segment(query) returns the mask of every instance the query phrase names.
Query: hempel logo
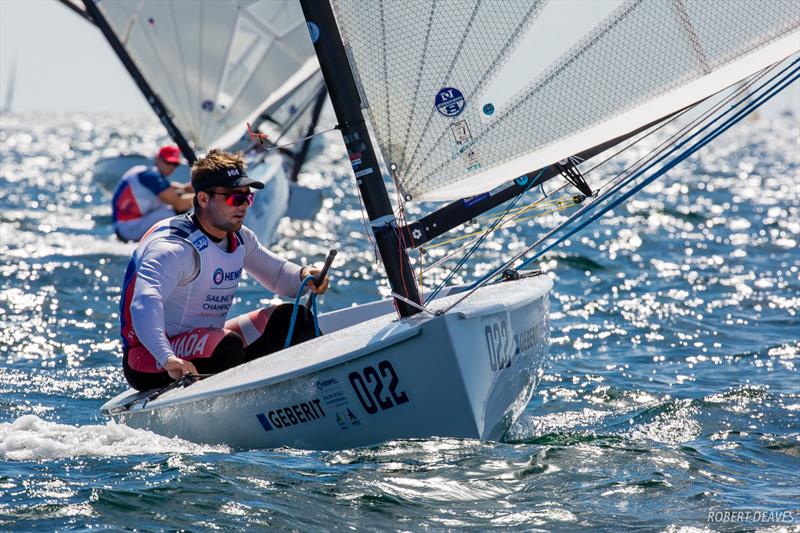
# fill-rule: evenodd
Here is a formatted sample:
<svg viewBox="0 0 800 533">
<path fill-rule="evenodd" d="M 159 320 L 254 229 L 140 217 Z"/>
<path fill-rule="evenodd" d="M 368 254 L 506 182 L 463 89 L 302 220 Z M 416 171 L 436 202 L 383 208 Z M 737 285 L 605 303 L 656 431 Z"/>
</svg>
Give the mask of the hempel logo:
<svg viewBox="0 0 800 533">
<path fill-rule="evenodd" d="M 225 272 L 222 268 L 218 268 L 214 271 L 212 279 L 215 285 L 219 285 L 224 281 L 232 281 L 237 279 L 241 274 L 241 269 L 236 270 L 231 272 Z"/>
</svg>

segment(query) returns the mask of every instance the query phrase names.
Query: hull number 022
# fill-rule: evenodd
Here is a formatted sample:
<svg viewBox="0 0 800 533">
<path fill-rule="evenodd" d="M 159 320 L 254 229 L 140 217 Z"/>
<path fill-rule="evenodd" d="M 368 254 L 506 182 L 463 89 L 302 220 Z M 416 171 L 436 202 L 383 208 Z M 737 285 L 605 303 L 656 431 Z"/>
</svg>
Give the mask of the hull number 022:
<svg viewBox="0 0 800 533">
<path fill-rule="evenodd" d="M 492 370 L 496 372 L 500 370 L 511 366 L 511 353 L 512 341 L 506 321 L 500 320 L 486 325 L 484 329 L 485 338 L 488 350 L 490 366 Z"/>
<path fill-rule="evenodd" d="M 348 375 L 349 381 L 361 404 L 368 414 L 374 414 L 381 410 L 386 410 L 410 401 L 408 395 L 398 388 L 399 384 L 399 379 L 390 361 L 383 360 L 377 365 L 377 369 L 372 366 L 367 366 L 360 371 L 353 371 Z"/>
</svg>

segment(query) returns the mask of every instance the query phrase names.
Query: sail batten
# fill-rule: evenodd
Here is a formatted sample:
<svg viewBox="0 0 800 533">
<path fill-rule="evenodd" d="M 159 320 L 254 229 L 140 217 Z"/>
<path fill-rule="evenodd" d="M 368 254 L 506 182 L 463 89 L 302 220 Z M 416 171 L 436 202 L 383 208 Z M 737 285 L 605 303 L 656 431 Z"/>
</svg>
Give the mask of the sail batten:
<svg viewBox="0 0 800 533">
<path fill-rule="evenodd" d="M 798 50 L 800 43 L 800 9 L 792 0 L 717 2 L 697 0 L 630 0 L 576 14 L 574 3 L 521 0 L 460 2 L 444 0 L 364 3 L 356 0 L 333 0 L 339 28 L 350 53 L 351 65 L 364 93 L 365 108 L 386 163 L 392 165 L 398 187 L 415 200 L 450 200 L 479 194 L 535 168 L 542 167 L 626 133 L 703 99 Z M 574 24 L 579 35 L 570 35 L 570 26 L 551 28 L 548 23 L 585 17 Z M 505 65 L 524 65 L 527 56 L 532 68 L 505 69 Z M 545 43 L 547 50 L 525 48 Z M 540 65 L 535 61 L 541 57 L 550 58 Z"/>
</svg>

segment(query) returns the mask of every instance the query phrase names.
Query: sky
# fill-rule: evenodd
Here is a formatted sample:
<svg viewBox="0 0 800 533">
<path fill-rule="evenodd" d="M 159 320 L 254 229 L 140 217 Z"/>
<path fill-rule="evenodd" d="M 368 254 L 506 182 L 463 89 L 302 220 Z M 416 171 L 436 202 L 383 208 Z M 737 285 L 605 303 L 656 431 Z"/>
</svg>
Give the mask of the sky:
<svg viewBox="0 0 800 533">
<path fill-rule="evenodd" d="M 19 112 L 31 111 L 60 112 L 82 111 L 89 112 L 122 112 L 140 114 L 151 112 L 147 103 L 99 31 L 55 0 L 0 0 L 0 106 L 5 101 L 11 64 L 16 60 L 16 83 L 12 110 Z M 790 90 L 785 91 L 769 104 L 773 113 L 790 107 L 800 114 L 800 82 L 795 82 Z"/>
<path fill-rule="evenodd" d="M 138 114 L 150 113 L 150 108 L 99 30 L 55 0 L 0 0 L 0 105 L 5 102 L 9 73 L 16 58 L 16 81 L 12 109 L 17 112 L 34 111 L 59 112 L 81 111 L 94 112 L 122 112 Z"/>
</svg>

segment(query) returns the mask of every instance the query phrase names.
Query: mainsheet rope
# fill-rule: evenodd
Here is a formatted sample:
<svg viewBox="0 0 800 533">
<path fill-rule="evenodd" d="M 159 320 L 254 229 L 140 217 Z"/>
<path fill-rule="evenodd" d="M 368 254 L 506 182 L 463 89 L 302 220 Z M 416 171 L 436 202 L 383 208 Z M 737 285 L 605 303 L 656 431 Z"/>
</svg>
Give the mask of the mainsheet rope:
<svg viewBox="0 0 800 533">
<path fill-rule="evenodd" d="M 284 349 L 288 348 L 291 344 L 291 340 L 294 332 L 298 311 L 301 306 L 300 301 L 303 295 L 306 284 L 311 283 L 315 279 L 315 275 L 308 275 L 302 281 L 296 296 L 288 330 L 287 337 L 284 345 Z M 315 331 L 315 336 L 319 337 L 320 333 L 317 316 L 316 294 L 312 292 L 309 297 L 309 300 L 311 304 L 311 310 Z"/>
</svg>

